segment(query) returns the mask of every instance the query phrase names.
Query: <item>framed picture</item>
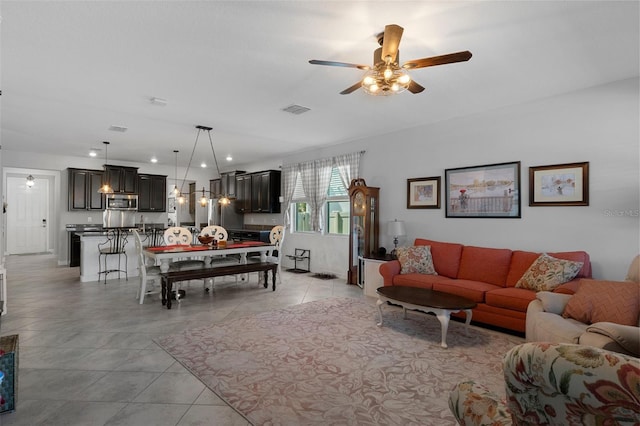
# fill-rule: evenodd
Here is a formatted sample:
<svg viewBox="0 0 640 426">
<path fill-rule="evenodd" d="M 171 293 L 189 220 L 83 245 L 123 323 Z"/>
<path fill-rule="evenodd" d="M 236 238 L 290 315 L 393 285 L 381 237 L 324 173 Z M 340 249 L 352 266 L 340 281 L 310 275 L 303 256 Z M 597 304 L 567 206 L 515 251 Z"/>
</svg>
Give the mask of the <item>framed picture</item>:
<svg viewBox="0 0 640 426">
<path fill-rule="evenodd" d="M 445 180 L 446 218 L 521 218 L 520 199 L 520 162 L 498 164 L 450 169 L 445 169 Z"/>
<path fill-rule="evenodd" d="M 529 206 L 589 206 L 589 200 L 588 180 L 589 176 L 589 162 L 583 162 L 581 163 L 573 163 L 554 165 L 531 167 L 529 169 Z"/>
<path fill-rule="evenodd" d="M 441 180 L 440 175 L 436 177 L 420 178 L 407 179 L 407 209 L 440 209 L 440 184 Z"/>
</svg>

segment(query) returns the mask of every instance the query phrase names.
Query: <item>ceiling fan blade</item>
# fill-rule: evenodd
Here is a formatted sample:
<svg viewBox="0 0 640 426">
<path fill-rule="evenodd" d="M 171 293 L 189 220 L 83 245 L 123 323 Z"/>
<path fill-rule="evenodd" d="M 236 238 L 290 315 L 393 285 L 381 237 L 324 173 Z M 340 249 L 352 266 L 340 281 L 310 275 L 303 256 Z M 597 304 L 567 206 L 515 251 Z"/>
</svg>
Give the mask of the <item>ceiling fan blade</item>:
<svg viewBox="0 0 640 426">
<path fill-rule="evenodd" d="M 394 24 L 385 26 L 385 31 L 384 31 L 382 47 L 382 52 L 381 56 L 383 61 L 386 57 L 391 57 L 391 64 L 397 60 L 397 56 L 399 44 L 403 33 L 403 28 Z"/>
<path fill-rule="evenodd" d="M 419 84 L 412 80 L 407 88 L 407 90 L 414 94 L 420 93 L 421 92 L 425 90 L 425 88 Z"/>
<path fill-rule="evenodd" d="M 425 58 L 407 61 L 402 67 L 406 69 L 413 69 L 447 64 L 452 63 L 468 61 L 472 56 L 471 52 L 467 51 L 458 52 L 444 55 Z"/>
<path fill-rule="evenodd" d="M 344 95 L 349 94 L 360 88 L 362 84 L 359 80 L 357 83 L 339 93 L 342 95 Z"/>
<path fill-rule="evenodd" d="M 369 70 L 371 66 L 356 64 L 332 61 L 318 60 L 309 60 L 310 65 L 311 64 L 320 65 L 332 66 L 336 66 L 352 68 L 357 68 L 363 70 Z"/>
</svg>

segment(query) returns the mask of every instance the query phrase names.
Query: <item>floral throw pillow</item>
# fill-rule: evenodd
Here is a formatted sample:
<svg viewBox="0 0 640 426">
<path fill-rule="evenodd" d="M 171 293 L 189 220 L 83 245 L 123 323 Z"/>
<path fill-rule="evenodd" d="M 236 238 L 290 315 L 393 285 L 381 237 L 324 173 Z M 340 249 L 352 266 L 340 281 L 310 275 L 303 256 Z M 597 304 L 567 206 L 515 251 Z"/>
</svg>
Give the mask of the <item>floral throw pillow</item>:
<svg viewBox="0 0 640 426">
<path fill-rule="evenodd" d="M 583 266 L 583 262 L 572 261 L 555 258 L 543 252 L 533 263 L 521 278 L 516 283 L 515 287 L 539 291 L 551 291 L 560 285 L 573 279 L 578 273 Z"/>
<path fill-rule="evenodd" d="M 401 265 L 401 274 L 418 273 L 437 275 L 433 263 L 430 246 L 413 246 L 409 247 L 401 247 L 396 250 L 397 257 Z"/>
</svg>

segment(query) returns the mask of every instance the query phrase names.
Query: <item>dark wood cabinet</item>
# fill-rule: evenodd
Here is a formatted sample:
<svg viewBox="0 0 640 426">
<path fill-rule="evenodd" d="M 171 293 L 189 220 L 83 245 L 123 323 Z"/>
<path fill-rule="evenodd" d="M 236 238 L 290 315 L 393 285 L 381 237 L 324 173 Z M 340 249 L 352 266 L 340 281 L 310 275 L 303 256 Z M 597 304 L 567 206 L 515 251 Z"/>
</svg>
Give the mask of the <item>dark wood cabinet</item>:
<svg viewBox="0 0 640 426">
<path fill-rule="evenodd" d="M 251 213 L 251 174 L 245 174 L 241 175 L 235 175 L 235 183 L 236 197 L 235 208 L 237 213 Z"/>
<path fill-rule="evenodd" d="M 105 206 L 104 195 L 98 192 L 102 184 L 103 171 L 99 170 L 93 170 L 68 168 L 68 210 L 104 210 Z"/>
<path fill-rule="evenodd" d="M 232 198 L 237 198 L 236 183 L 236 176 L 245 173 L 244 171 L 233 171 L 229 172 L 221 173 L 220 178 L 216 179 L 210 180 L 210 191 L 213 198 L 218 198 L 222 196 L 226 196 Z"/>
<path fill-rule="evenodd" d="M 222 181 L 219 177 L 219 179 L 216 179 L 210 180 L 210 187 L 209 191 L 210 191 L 211 198 L 218 198 L 222 193 Z"/>
<path fill-rule="evenodd" d="M 105 165 L 105 168 L 107 177 L 107 181 L 111 186 L 115 194 L 116 193 L 124 193 L 137 194 L 138 192 L 137 186 L 138 182 L 137 175 L 137 168 L 124 166 Z"/>
<path fill-rule="evenodd" d="M 279 198 L 280 194 L 280 180 L 281 176 L 280 171 L 274 170 L 269 170 L 263 172 L 253 173 L 251 181 L 251 211 L 254 213 L 280 213 L 280 208 Z"/>
<path fill-rule="evenodd" d="M 138 190 L 138 212 L 166 212 L 167 196 L 166 182 L 167 176 L 161 175 L 138 174 L 137 178 L 138 182 L 137 186 Z"/>
</svg>

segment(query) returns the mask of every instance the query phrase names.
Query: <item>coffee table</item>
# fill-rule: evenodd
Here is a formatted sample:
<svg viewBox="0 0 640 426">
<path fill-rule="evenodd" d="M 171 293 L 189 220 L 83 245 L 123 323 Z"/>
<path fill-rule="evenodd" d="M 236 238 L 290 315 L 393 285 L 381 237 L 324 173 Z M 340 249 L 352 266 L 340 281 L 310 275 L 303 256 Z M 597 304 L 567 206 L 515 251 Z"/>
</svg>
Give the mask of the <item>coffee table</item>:
<svg viewBox="0 0 640 426">
<path fill-rule="evenodd" d="M 433 290 L 415 287 L 401 286 L 384 286 L 377 289 L 378 300 L 377 305 L 380 317 L 380 321 L 376 324 L 382 327 L 382 304 L 387 301 L 402 307 L 405 320 L 407 309 L 420 311 L 427 313 L 431 312 L 435 314 L 441 324 L 441 347 L 447 348 L 446 337 L 451 313 L 462 311 L 466 312 L 465 328 L 465 332 L 468 333 L 468 326 L 471 321 L 472 313 L 471 309 L 476 308 L 476 303 L 463 297 Z"/>
</svg>

